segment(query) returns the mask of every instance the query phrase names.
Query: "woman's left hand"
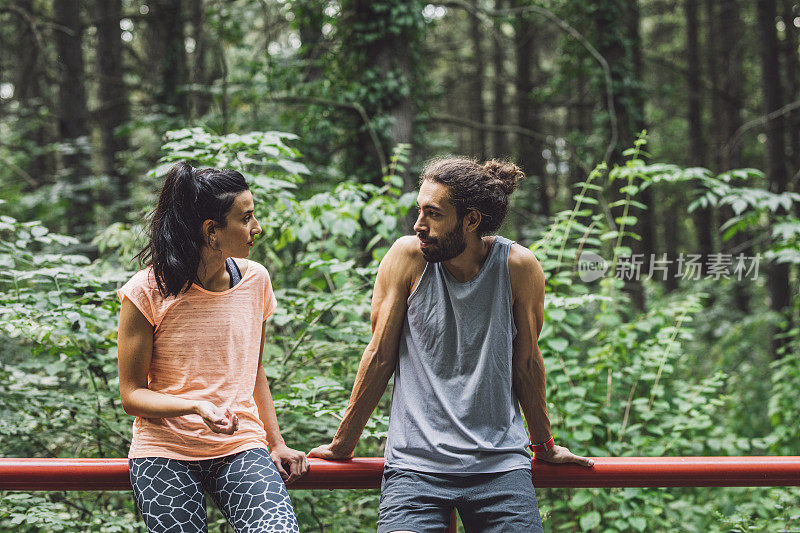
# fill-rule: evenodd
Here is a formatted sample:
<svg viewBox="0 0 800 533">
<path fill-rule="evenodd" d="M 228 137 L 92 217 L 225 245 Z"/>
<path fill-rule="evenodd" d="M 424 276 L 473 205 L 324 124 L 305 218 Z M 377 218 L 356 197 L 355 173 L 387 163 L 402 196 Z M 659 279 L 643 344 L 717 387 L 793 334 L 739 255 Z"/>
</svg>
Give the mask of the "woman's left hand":
<svg viewBox="0 0 800 533">
<path fill-rule="evenodd" d="M 309 470 L 309 464 L 305 453 L 301 451 L 295 450 L 290 448 L 284 444 L 271 448 L 271 457 L 279 473 L 287 485 L 302 477 Z"/>
</svg>

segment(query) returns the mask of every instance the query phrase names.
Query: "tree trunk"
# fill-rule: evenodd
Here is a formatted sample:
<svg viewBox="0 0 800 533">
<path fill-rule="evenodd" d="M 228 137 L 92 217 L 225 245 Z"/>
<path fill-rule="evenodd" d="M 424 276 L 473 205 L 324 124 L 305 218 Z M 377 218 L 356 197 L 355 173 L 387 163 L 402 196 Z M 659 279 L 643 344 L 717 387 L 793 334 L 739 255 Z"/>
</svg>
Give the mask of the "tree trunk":
<svg viewBox="0 0 800 533">
<path fill-rule="evenodd" d="M 782 49 L 786 79 L 787 96 L 785 99 L 787 103 L 800 99 L 800 59 L 798 50 L 800 43 L 798 36 L 799 30 L 794 24 L 794 19 L 800 15 L 793 11 L 794 0 L 782 0 L 782 16 L 786 29 Z M 800 192 L 800 112 L 796 108 L 787 118 L 788 145 L 789 175 L 793 177 L 794 187 L 789 187 L 796 192 Z M 800 203 L 795 203 L 797 216 L 800 217 Z"/>
<path fill-rule="evenodd" d="M 191 70 L 189 78 L 193 88 L 191 92 L 191 104 L 192 116 L 196 118 L 204 116 L 208 111 L 212 103 L 212 99 L 208 91 L 210 82 L 208 65 L 209 57 L 209 40 L 206 33 L 205 0 L 188 0 L 188 14 L 192 29 L 191 34 L 194 41 L 194 49 L 191 54 Z"/>
<path fill-rule="evenodd" d="M 393 148 L 401 143 L 409 145 L 410 149 L 407 153 L 408 161 L 405 166 L 405 170 L 401 175 L 403 182 L 403 192 L 410 192 L 417 188 L 416 177 L 411 171 L 414 160 L 414 118 L 416 113 L 411 91 L 410 90 L 398 98 L 396 104 L 389 109 L 392 119 L 392 126 L 390 132 Z M 402 45 L 398 42 L 391 48 L 384 49 L 379 57 L 379 64 L 383 64 L 385 71 L 389 73 L 393 70 L 410 85 L 413 83 L 413 67 L 409 53 L 397 53 L 396 49 Z M 416 217 L 413 208 L 405 217 L 400 219 L 401 231 L 405 234 L 413 233 L 413 227 Z"/>
<path fill-rule="evenodd" d="M 482 41 L 484 32 L 479 17 L 471 12 L 470 17 L 471 38 L 473 51 L 474 73 L 472 77 L 470 96 L 473 119 L 478 123 L 482 125 L 486 123 L 486 111 L 483 99 L 485 71 L 485 61 Z M 475 128 L 472 132 L 472 151 L 475 157 L 482 161 L 486 159 L 486 130 L 482 128 Z M 477 0 L 473 3 L 477 8 Z"/>
<path fill-rule="evenodd" d="M 574 78 L 569 80 L 571 106 L 568 106 L 567 119 L 568 131 L 577 133 L 579 139 L 588 139 L 592 133 L 592 117 L 593 103 L 586 101 L 587 83 L 585 74 L 582 69 L 578 68 Z M 569 163 L 569 191 L 574 190 L 572 186 L 586 179 L 589 171 L 587 163 L 587 151 L 583 145 L 570 148 Z"/>
<path fill-rule="evenodd" d="M 321 60 L 324 42 L 323 27 L 325 20 L 324 10 L 328 3 L 327 0 L 304 0 L 300 2 L 295 2 L 293 11 L 300 36 L 301 45 L 298 52 L 301 59 L 304 63 L 304 81 L 314 81 L 323 77 L 324 69 Z"/>
<path fill-rule="evenodd" d="M 778 59 L 779 53 L 775 24 L 776 12 L 776 0 L 757 0 L 759 47 L 761 63 L 761 83 L 764 96 L 764 113 L 768 114 L 780 108 L 783 104 L 781 83 Z M 766 166 L 770 192 L 779 193 L 786 191 L 788 181 L 784 140 L 784 117 L 778 116 L 766 124 Z M 791 303 L 791 289 L 789 279 L 789 269 L 787 264 L 772 264 L 768 272 L 768 284 L 771 309 L 777 312 L 784 312 Z M 779 357 L 778 349 L 786 344 L 786 339 L 778 340 L 773 337 L 772 352 L 774 359 Z"/>
<path fill-rule="evenodd" d="M 697 0 L 684 0 L 684 6 L 686 25 L 686 51 L 688 76 L 687 83 L 687 97 L 689 153 L 690 159 L 689 164 L 693 166 L 705 166 L 706 145 L 703 133 L 702 110 L 702 87 L 699 45 L 699 25 Z"/>
<path fill-rule="evenodd" d="M 605 0 L 596 12 L 595 23 L 595 38 L 598 50 L 608 62 L 612 76 L 614 112 L 619 131 L 619 139 L 610 157 L 609 165 L 624 164 L 623 150 L 633 147 L 637 132 L 643 130 L 643 110 L 640 106 L 642 102 L 639 74 L 641 67 L 639 29 L 639 10 L 637 1 Z M 633 229 L 642 236 L 642 240 L 624 239 L 623 243 L 631 248 L 633 254 L 643 254 L 642 270 L 646 271 L 649 266 L 649 254 L 653 247 L 649 212 L 630 207 L 630 214 L 637 216 L 639 224 Z M 641 311 L 645 309 L 644 293 L 640 280 L 631 280 L 626 286 L 634 308 Z M 622 198 L 626 195 L 620 189 L 627 184 L 627 180 L 614 181 L 611 202 Z M 648 206 L 652 205 L 649 191 L 645 190 L 636 199 Z M 623 214 L 623 206 L 612 207 L 612 213 L 615 219 Z"/>
<path fill-rule="evenodd" d="M 102 137 L 102 150 L 103 170 L 110 179 L 110 190 L 106 192 L 103 204 L 112 208 L 112 212 L 118 219 L 124 212 L 120 205 L 124 206 L 129 196 L 128 176 L 124 173 L 116 159 L 116 155 L 128 149 L 128 141 L 126 136 L 120 135 L 117 129 L 129 119 L 127 92 L 123 78 L 122 43 L 119 22 L 122 17 L 122 0 L 96 0 L 95 7 L 100 21 L 97 26 L 97 54 L 99 81 L 98 88 L 98 97 L 101 111 L 97 114 Z"/>
<path fill-rule="evenodd" d="M 680 234 L 674 229 L 679 225 L 671 221 L 677 219 L 679 213 L 684 213 L 686 209 L 683 192 L 673 188 L 665 187 L 666 190 L 662 201 L 657 204 L 652 204 L 651 209 L 660 209 L 658 220 L 670 221 L 669 226 L 663 228 L 663 236 L 664 250 L 668 261 L 666 265 L 667 269 L 666 279 L 663 281 L 666 292 L 676 291 L 679 287 L 677 272 L 677 259 L 679 256 L 679 248 L 681 243 Z M 662 254 L 656 254 L 656 259 L 660 259 Z M 662 279 L 655 277 L 660 274 L 654 273 L 654 279 Z"/>
<path fill-rule="evenodd" d="M 598 51 L 607 61 L 611 70 L 614 97 L 613 104 L 619 130 L 619 138 L 610 158 L 609 165 L 624 163 L 623 151 L 633 146 L 641 119 L 635 106 L 639 99 L 634 97 L 630 89 L 632 84 L 636 83 L 631 46 L 632 38 L 630 34 L 631 25 L 628 20 L 633 9 L 629 3 L 622 0 L 605 0 L 597 10 L 595 21 L 595 36 Z"/>
<path fill-rule="evenodd" d="M 705 44 L 708 78 L 710 89 L 709 99 L 710 105 L 710 115 L 712 119 L 710 123 L 710 144 L 711 156 L 708 162 L 711 170 L 718 173 L 723 167 L 723 158 L 724 140 L 716 119 L 722 115 L 721 100 L 719 96 L 721 92 L 718 67 L 721 53 L 727 53 L 720 48 L 719 14 L 717 8 L 717 0 L 705 0 L 706 22 L 706 40 Z"/>
<path fill-rule="evenodd" d="M 716 32 L 720 37 L 717 62 L 719 66 L 719 87 L 721 94 L 717 99 L 720 103 L 720 118 L 711 122 L 719 129 L 718 137 L 723 144 L 719 156 L 722 172 L 742 167 L 741 144 L 734 146 L 731 141 L 742 124 L 741 110 L 745 107 L 745 96 L 742 81 L 745 77 L 744 72 L 744 51 L 745 41 L 740 38 L 744 31 L 739 0 L 728 0 L 720 3 L 720 9 L 716 18 L 717 28 Z M 750 307 L 750 283 L 737 281 L 734 296 L 737 309 L 748 314 Z M 747 244 L 752 238 L 751 232 L 746 231 L 738 234 L 732 238 L 730 245 L 748 256 L 754 255 L 753 247 Z M 735 215 L 731 207 L 724 207 L 725 216 L 729 219 Z"/>
<path fill-rule="evenodd" d="M 62 163 L 66 177 L 72 188 L 66 220 L 68 230 L 75 236 L 85 236 L 90 227 L 93 203 L 92 192 L 85 184 L 89 176 L 88 161 L 90 156 L 88 152 L 88 136 L 89 132 L 84 75 L 84 63 L 82 53 L 82 28 L 79 16 L 79 2 L 75 0 L 58 0 L 54 3 L 55 41 L 58 58 L 59 82 L 59 133 L 61 141 L 71 147 L 62 153 Z"/>
<path fill-rule="evenodd" d="M 505 69 L 504 63 L 505 59 L 504 48 L 506 44 L 499 35 L 493 35 L 493 65 L 494 69 L 493 86 L 494 100 L 493 104 L 495 125 L 507 125 L 507 111 L 505 99 L 506 90 Z M 495 130 L 493 133 L 493 150 L 492 157 L 497 158 L 508 157 L 509 153 L 507 137 L 505 132 Z M 506 7 L 504 0 L 495 0 L 495 10 L 502 10 Z"/>
<path fill-rule="evenodd" d="M 536 129 L 540 122 L 538 105 L 534 101 L 531 94 L 534 88 L 532 72 L 535 68 L 538 72 L 538 53 L 534 39 L 535 29 L 529 16 L 523 13 L 516 15 L 514 22 L 515 33 L 516 78 L 516 91 L 518 118 L 518 123 L 525 128 Z M 519 136 L 518 142 L 519 148 L 519 154 L 518 163 L 529 177 L 536 180 L 541 214 L 548 216 L 551 211 L 547 177 L 543 155 L 543 144 L 541 140 L 527 136 Z M 517 2 L 515 7 L 521 7 L 521 3 Z"/>
<path fill-rule="evenodd" d="M 708 166 L 707 155 L 707 149 L 702 118 L 702 81 L 699 40 L 699 21 L 697 0 L 685 0 L 684 5 L 686 21 L 686 41 L 688 80 L 688 103 L 687 108 L 688 114 L 689 166 Z M 704 208 L 700 207 L 693 212 L 693 218 L 697 240 L 697 251 L 703 258 L 702 264 L 706 266 L 706 258 L 712 254 L 714 248 L 712 231 L 713 221 L 711 208 Z"/>
<path fill-rule="evenodd" d="M 152 62 L 156 86 L 154 99 L 161 112 L 171 116 L 188 116 L 188 104 L 185 87 L 187 83 L 184 17 L 180 0 L 152 0 L 148 3 L 150 10 L 148 18 L 149 28 L 149 52 Z"/>
<path fill-rule="evenodd" d="M 374 144 L 371 133 L 361 117 L 353 130 L 355 134 L 347 143 L 346 158 L 353 158 L 345 167 L 345 172 L 371 178 L 373 182 L 381 183 L 381 174 L 377 172 L 375 163 L 386 163 L 392 148 L 401 142 L 410 146 L 409 161 L 402 175 L 404 192 L 416 189 L 416 177 L 411 174 L 415 148 L 413 144 L 414 130 L 416 82 L 414 68 L 421 40 L 422 15 L 416 0 L 348 0 L 341 3 L 341 51 L 338 55 L 342 71 L 352 84 L 359 84 L 371 95 L 364 103 L 365 111 L 371 120 L 373 129 L 382 124 L 390 125 L 376 132 L 386 153 L 380 154 L 384 161 L 375 161 L 372 156 Z M 404 232 L 410 231 L 411 214 L 404 220 L 399 221 Z M 391 27 L 395 31 L 387 32 L 386 27 Z M 388 86 L 385 80 L 392 80 Z"/>
<path fill-rule="evenodd" d="M 410 91 L 400 97 L 394 106 L 389 109 L 393 120 L 392 128 L 390 132 L 393 146 L 403 143 L 413 147 L 413 125 L 415 113 L 415 108 Z M 399 73 L 401 78 L 407 80 L 409 84 L 413 83 L 412 64 L 408 54 L 400 54 L 396 56 L 392 50 L 386 49 L 380 58 L 380 60 L 387 72 L 393 69 Z M 404 191 L 413 191 L 416 187 L 416 179 L 411 173 L 409 168 L 413 161 L 413 150 L 409 155 L 409 162 L 403 175 Z"/>
<path fill-rule="evenodd" d="M 734 135 L 742 124 L 741 111 L 745 106 L 744 79 L 744 50 L 745 42 L 741 37 L 744 33 L 743 23 L 741 19 L 739 0 L 727 0 L 720 3 L 720 10 L 717 17 L 717 33 L 720 37 L 717 61 L 720 68 L 719 73 L 719 88 L 721 92 L 721 112 L 718 120 L 713 121 L 719 128 L 724 147 L 721 153 L 721 170 L 740 168 L 742 164 L 741 148 L 730 146 Z"/>
<path fill-rule="evenodd" d="M 644 90 L 642 85 L 643 75 L 642 44 L 640 28 L 640 12 L 638 2 L 629 2 L 626 19 L 627 27 L 627 37 L 626 41 L 630 43 L 630 55 L 632 63 L 632 83 L 629 97 L 632 102 L 632 108 L 629 114 L 632 128 L 631 135 L 636 136 L 645 129 Z M 637 230 L 641 236 L 641 241 L 633 241 L 634 251 L 643 254 L 645 262 L 648 266 L 656 250 L 654 213 L 655 205 L 663 203 L 654 201 L 661 189 L 654 186 L 650 186 L 641 191 L 637 199 L 647 207 L 644 209 L 632 208 L 632 212 L 638 216 L 639 222 Z"/>
<path fill-rule="evenodd" d="M 25 118 L 23 138 L 26 145 L 26 151 L 30 156 L 25 169 L 34 181 L 30 185 L 39 184 L 54 174 L 55 164 L 51 154 L 45 148 L 49 143 L 47 127 L 41 110 L 48 107 L 43 90 L 42 47 L 45 43 L 39 41 L 35 32 L 42 30 L 33 26 L 41 15 L 35 12 L 35 6 L 32 0 L 15 0 L 15 28 L 16 44 L 13 48 L 15 55 L 11 76 L 13 81 L 15 99 L 19 102 L 20 116 Z"/>
</svg>

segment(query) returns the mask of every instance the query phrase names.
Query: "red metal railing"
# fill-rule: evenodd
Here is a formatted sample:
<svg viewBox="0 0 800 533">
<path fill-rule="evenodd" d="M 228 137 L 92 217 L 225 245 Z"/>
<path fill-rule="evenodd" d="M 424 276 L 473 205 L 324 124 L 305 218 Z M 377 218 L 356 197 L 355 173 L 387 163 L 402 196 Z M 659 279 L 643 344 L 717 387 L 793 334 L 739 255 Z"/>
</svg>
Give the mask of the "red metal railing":
<svg viewBox="0 0 800 533">
<path fill-rule="evenodd" d="M 687 486 L 696 487 L 719 486 L 800 486 L 800 456 L 761 456 L 757 457 L 644 457 L 594 458 L 596 464 L 591 468 L 574 465 L 555 465 L 533 460 L 533 476 L 535 487 L 654 487 Z M 0 458 L 0 490 L 27 491 L 52 490 L 130 490 L 127 459 L 72 459 Z M 291 485 L 290 489 L 379 489 L 384 458 L 356 458 L 350 461 L 332 462 L 310 458 L 310 471 L 305 477 Z M 455 531 L 454 518 L 450 530 Z"/>
<path fill-rule="evenodd" d="M 595 464 L 591 469 L 575 465 L 555 465 L 533 460 L 533 483 L 538 487 L 593 487 L 746 486 L 800 486 L 800 456 L 762 456 L 758 457 L 634 457 L 594 458 Z M 0 458 L 0 490 L 32 491 L 45 490 L 130 490 L 127 459 L 76 459 Z M 291 489 L 330 489 L 379 488 L 384 458 L 356 458 L 350 461 L 334 462 L 310 458 L 311 469 L 305 477 L 291 485 Z"/>
</svg>

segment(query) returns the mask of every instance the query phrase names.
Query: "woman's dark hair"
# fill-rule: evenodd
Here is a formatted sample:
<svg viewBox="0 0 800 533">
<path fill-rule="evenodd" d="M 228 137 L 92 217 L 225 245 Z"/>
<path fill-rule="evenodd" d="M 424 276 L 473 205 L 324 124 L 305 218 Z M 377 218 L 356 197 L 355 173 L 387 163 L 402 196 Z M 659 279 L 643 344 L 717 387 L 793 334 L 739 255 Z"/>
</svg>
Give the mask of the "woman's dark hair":
<svg viewBox="0 0 800 533">
<path fill-rule="evenodd" d="M 202 225 L 205 220 L 211 219 L 223 228 L 226 224 L 226 217 L 232 206 L 237 195 L 249 189 L 243 175 L 235 170 L 207 168 L 201 170 L 195 169 L 185 162 L 179 162 L 171 168 L 165 179 L 156 208 L 150 215 L 149 242 L 136 256 L 143 264 L 152 265 L 158 288 L 164 297 L 174 296 L 187 289 L 196 279 L 204 240 Z"/>
<path fill-rule="evenodd" d="M 471 210 L 478 210 L 482 216 L 477 231 L 481 236 L 495 232 L 500 227 L 507 213 L 508 199 L 516 188 L 517 183 L 526 176 L 520 168 L 511 162 L 492 159 L 482 164 L 472 159 L 454 157 L 430 160 L 421 172 L 420 183 L 428 180 L 446 185 L 449 189 L 451 202 L 455 207 L 459 221 Z"/>
</svg>

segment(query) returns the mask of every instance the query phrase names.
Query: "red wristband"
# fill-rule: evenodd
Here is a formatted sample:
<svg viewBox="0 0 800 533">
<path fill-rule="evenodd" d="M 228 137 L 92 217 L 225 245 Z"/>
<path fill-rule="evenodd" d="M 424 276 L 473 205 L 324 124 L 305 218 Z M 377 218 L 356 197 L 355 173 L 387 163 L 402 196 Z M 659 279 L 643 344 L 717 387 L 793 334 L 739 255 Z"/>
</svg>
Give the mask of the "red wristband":
<svg viewBox="0 0 800 533">
<path fill-rule="evenodd" d="M 538 444 L 530 444 L 529 449 L 535 453 L 544 453 L 553 448 L 555 444 L 554 443 L 554 439 L 552 436 L 548 441 Z"/>
</svg>

